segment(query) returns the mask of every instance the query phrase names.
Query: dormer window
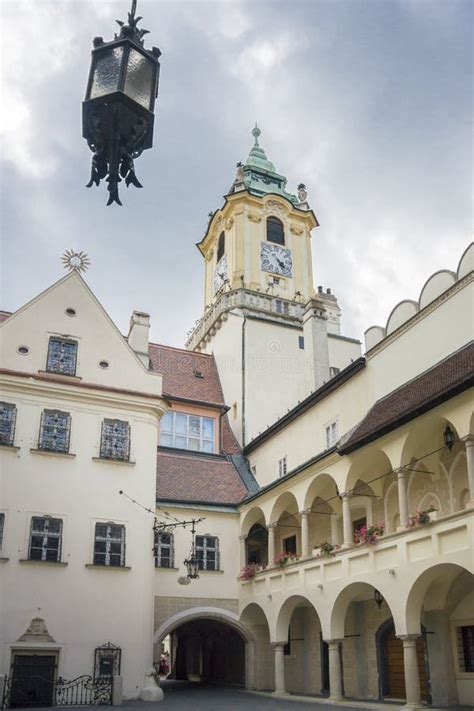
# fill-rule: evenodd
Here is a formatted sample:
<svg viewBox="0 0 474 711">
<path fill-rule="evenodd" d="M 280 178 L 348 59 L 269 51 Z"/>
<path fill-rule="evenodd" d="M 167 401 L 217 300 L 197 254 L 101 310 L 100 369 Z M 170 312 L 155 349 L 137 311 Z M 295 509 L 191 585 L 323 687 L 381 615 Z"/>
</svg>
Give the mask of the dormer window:
<svg viewBox="0 0 474 711">
<path fill-rule="evenodd" d="M 271 216 L 267 218 L 266 228 L 267 226 L 267 241 L 282 245 L 286 244 L 285 243 L 284 232 L 284 227 L 282 221 L 276 217 Z"/>
<path fill-rule="evenodd" d="M 52 337 L 49 342 L 46 371 L 51 372 L 74 376 L 76 372 L 77 352 L 77 342 L 67 339 Z"/>
<path fill-rule="evenodd" d="M 224 256 L 225 252 L 225 234 L 226 233 L 222 232 L 219 237 L 217 251 L 217 261 L 218 263 L 223 256 Z"/>
<path fill-rule="evenodd" d="M 162 446 L 210 453 L 214 453 L 215 427 L 215 422 L 213 418 L 205 417 L 177 412 L 168 412 L 162 417 L 160 425 L 160 445 Z"/>
</svg>

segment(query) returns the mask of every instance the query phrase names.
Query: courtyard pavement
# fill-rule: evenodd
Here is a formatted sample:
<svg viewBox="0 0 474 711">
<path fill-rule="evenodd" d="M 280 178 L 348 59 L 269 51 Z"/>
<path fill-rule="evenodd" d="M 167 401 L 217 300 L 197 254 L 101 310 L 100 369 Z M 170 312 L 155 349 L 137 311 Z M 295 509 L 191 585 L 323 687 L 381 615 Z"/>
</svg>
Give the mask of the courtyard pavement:
<svg viewBox="0 0 474 711">
<path fill-rule="evenodd" d="M 360 711 L 364 709 L 378 711 L 394 711 L 402 708 L 401 704 L 396 703 L 346 702 L 336 705 L 326 699 L 321 699 L 313 697 L 301 697 L 287 696 L 280 698 L 273 697 L 270 693 L 254 692 L 247 692 L 238 688 L 203 686 L 186 682 L 161 682 L 164 693 L 164 701 L 157 703 L 134 701 L 125 702 L 119 707 L 120 711 L 238 711 L 243 708 L 249 711 L 297 711 L 304 709 L 314 711 Z M 105 707 L 90 706 L 76 707 L 82 711 L 86 709 L 94 711 Z M 449 711 L 474 711 L 471 707 L 458 707 Z M 42 711 L 57 711 L 57 707 L 50 709 L 42 709 Z M 432 707 L 427 707 L 427 711 L 438 711 Z M 22 711 L 38 711 L 35 709 L 26 709 Z"/>
</svg>

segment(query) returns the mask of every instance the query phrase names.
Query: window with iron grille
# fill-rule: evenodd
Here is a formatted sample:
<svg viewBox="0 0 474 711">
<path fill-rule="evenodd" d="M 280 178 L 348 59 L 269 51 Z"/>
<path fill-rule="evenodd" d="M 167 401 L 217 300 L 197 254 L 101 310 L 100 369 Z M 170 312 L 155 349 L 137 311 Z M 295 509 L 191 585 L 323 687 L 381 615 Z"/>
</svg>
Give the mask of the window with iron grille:
<svg viewBox="0 0 474 711">
<path fill-rule="evenodd" d="M 279 478 L 286 476 L 287 472 L 287 456 L 285 455 L 284 457 L 279 460 Z"/>
<path fill-rule="evenodd" d="M 219 542 L 217 537 L 207 535 L 203 536 L 196 536 L 196 553 L 198 560 L 200 570 L 219 570 Z"/>
<path fill-rule="evenodd" d="M 464 625 L 456 628 L 457 636 L 457 644 L 459 667 L 460 672 L 467 673 L 474 673 L 474 625 Z"/>
<path fill-rule="evenodd" d="M 61 556 L 62 520 L 49 517 L 32 517 L 31 525 L 29 551 L 29 559 L 34 560 L 60 562 Z"/>
<path fill-rule="evenodd" d="M 125 565 L 125 526 L 112 523 L 96 523 L 95 530 L 94 553 L 94 565 L 99 565 L 119 567 Z"/>
<path fill-rule="evenodd" d="M 5 515 L 4 513 L 0 513 L 0 549 L 2 548 L 3 542 L 4 527 L 5 519 Z"/>
<path fill-rule="evenodd" d="M 104 419 L 102 426 L 101 445 L 100 454 L 100 458 L 128 461 L 130 457 L 130 426 L 128 422 L 119 420 Z"/>
<path fill-rule="evenodd" d="M 41 421 L 38 448 L 42 450 L 67 453 L 69 451 L 70 433 L 71 418 L 69 413 L 56 410 L 44 410 L 42 414 Z"/>
<path fill-rule="evenodd" d="M 14 442 L 15 427 L 17 410 L 15 405 L 10 403 L 0 402 L 0 444 L 12 446 Z"/>
<path fill-rule="evenodd" d="M 155 535 L 155 567 L 174 568 L 174 538 L 172 533 L 166 532 L 157 532 Z"/>
<path fill-rule="evenodd" d="M 75 375 L 76 371 L 77 353 L 77 342 L 52 336 L 49 341 L 47 361 L 47 366 L 46 370 L 49 372 L 61 373 L 67 375 Z"/>
</svg>

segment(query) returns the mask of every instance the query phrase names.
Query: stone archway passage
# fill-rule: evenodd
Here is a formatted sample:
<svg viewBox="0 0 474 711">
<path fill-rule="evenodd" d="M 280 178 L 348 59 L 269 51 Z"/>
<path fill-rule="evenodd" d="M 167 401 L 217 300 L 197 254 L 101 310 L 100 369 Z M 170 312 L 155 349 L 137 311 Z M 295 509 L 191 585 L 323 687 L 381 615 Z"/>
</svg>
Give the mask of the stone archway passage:
<svg viewBox="0 0 474 711">
<path fill-rule="evenodd" d="M 230 626 L 220 621 L 209 619 L 194 619 L 176 628 L 173 633 L 173 654 L 171 678 L 206 683 L 245 686 L 245 642 L 239 633 Z"/>
<path fill-rule="evenodd" d="M 377 639 L 379 658 L 380 690 L 382 698 L 399 699 L 406 699 L 406 694 L 404 668 L 403 645 L 402 640 L 396 637 L 393 621 L 391 619 L 382 625 L 377 634 Z M 419 636 L 416 644 L 421 696 L 423 701 L 429 701 L 429 690 L 428 686 L 426 642 L 424 636 Z"/>
</svg>

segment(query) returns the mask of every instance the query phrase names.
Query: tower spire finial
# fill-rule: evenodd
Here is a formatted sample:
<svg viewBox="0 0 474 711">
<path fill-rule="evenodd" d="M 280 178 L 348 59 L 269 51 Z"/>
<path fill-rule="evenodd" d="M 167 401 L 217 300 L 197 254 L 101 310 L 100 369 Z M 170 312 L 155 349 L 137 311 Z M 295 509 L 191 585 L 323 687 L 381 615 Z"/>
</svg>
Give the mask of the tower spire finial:
<svg viewBox="0 0 474 711">
<path fill-rule="evenodd" d="M 251 132 L 254 137 L 255 141 L 254 145 L 256 146 L 260 146 L 259 145 L 258 139 L 261 134 L 261 131 L 258 126 L 256 121 L 255 126 Z"/>
</svg>

